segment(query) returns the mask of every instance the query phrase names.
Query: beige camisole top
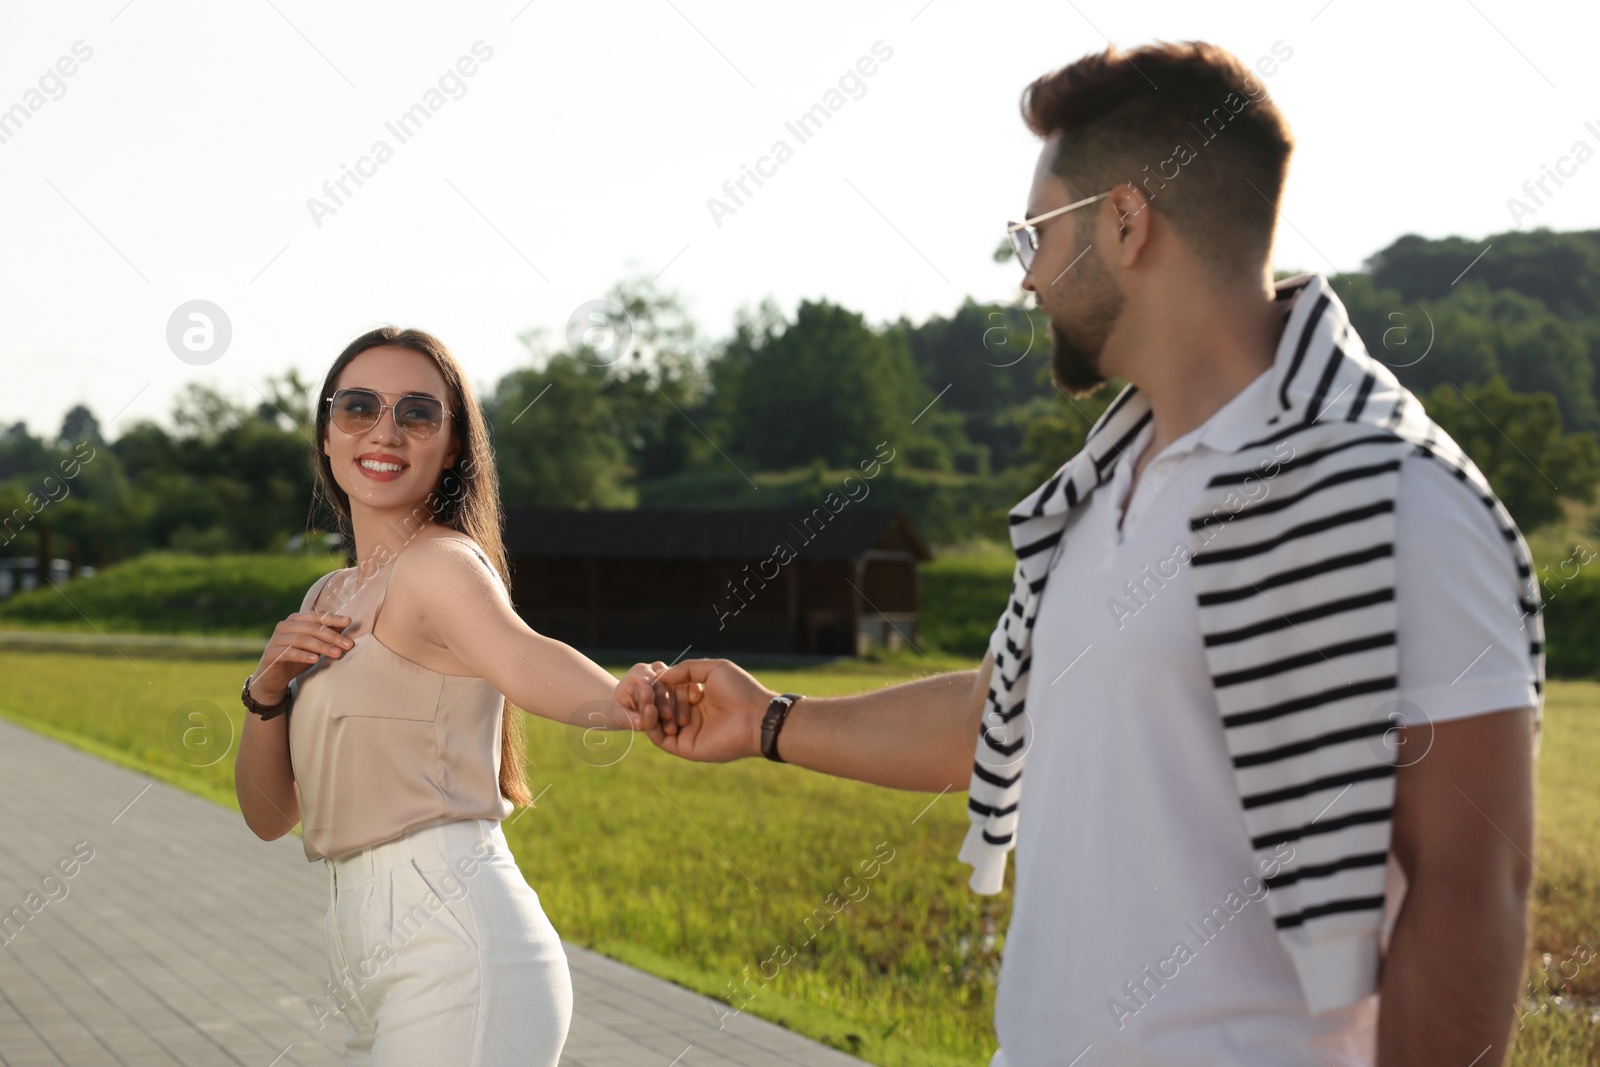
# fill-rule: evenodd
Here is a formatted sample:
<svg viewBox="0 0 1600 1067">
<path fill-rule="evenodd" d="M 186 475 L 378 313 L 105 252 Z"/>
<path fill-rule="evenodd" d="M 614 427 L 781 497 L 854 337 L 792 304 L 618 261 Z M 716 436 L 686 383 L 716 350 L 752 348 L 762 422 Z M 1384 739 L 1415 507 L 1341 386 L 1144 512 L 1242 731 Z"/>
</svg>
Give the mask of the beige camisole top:
<svg viewBox="0 0 1600 1067">
<path fill-rule="evenodd" d="M 503 695 L 481 677 L 443 674 L 401 656 L 376 639 L 373 628 L 402 550 L 379 566 L 349 568 L 323 576 L 309 589 L 301 609 L 330 611 L 351 616 L 344 633 L 355 641 L 338 659 L 325 656 L 290 683 L 296 692 L 288 723 L 291 764 L 300 799 L 305 854 L 309 860 L 336 857 L 399 837 L 412 830 L 455 820 L 485 818 L 500 821 L 515 808 L 499 791 Z M 321 596 L 334 577 L 336 595 Z"/>
</svg>

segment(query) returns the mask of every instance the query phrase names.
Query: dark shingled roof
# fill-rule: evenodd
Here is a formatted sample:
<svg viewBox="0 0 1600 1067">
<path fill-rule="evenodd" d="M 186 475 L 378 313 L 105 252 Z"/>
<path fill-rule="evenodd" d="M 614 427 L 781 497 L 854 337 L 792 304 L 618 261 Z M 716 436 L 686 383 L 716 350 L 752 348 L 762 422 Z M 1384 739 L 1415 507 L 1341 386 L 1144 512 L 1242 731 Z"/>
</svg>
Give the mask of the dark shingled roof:
<svg viewBox="0 0 1600 1067">
<path fill-rule="evenodd" d="M 505 544 L 508 555 L 604 558 L 732 560 L 767 559 L 784 542 L 803 559 L 855 559 L 865 550 L 877 548 L 911 551 L 920 562 L 933 559 L 932 553 L 905 515 L 898 510 L 847 503 L 837 514 L 818 503 L 817 515 L 799 508 L 769 509 L 678 509 L 588 510 L 541 508 L 506 508 Z M 809 528 L 801 525 L 809 514 L 813 516 Z"/>
</svg>

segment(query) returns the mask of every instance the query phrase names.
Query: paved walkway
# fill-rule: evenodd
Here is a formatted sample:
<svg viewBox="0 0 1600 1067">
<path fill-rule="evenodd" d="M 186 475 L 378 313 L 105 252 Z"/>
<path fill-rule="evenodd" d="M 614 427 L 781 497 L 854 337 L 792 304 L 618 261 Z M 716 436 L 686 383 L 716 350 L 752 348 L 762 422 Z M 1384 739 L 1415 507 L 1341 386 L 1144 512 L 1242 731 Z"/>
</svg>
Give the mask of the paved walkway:
<svg viewBox="0 0 1600 1067">
<path fill-rule="evenodd" d="M 0 1006 L 0 1062 L 4 1067 L 206 1065 L 246 1067 L 325 1067 L 341 1063 L 343 1023 L 333 1015 L 319 1031 L 310 1002 L 322 996 L 326 974 L 322 921 L 326 906 L 326 868 L 306 861 L 298 837 L 263 843 L 250 834 L 238 814 L 0 719 L 0 921 Z M 861 1067 L 857 1060 L 747 1015 L 733 1016 L 718 1030 L 712 1010 L 716 1002 L 572 945 L 567 947 L 575 988 L 575 1014 L 562 1063 L 574 1067 Z"/>
</svg>

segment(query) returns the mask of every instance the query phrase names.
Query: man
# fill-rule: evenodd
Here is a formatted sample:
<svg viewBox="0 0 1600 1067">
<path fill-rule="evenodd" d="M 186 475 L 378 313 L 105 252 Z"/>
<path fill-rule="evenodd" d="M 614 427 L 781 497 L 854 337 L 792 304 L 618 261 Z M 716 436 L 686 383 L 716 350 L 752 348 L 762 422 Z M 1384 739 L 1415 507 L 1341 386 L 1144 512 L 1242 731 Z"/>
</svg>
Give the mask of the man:
<svg viewBox="0 0 1600 1067">
<path fill-rule="evenodd" d="M 997 991 L 995 1067 L 1095 1064 L 1503 1064 L 1523 967 L 1533 819 L 1532 765 L 1543 672 L 1538 596 L 1525 543 L 1480 474 L 1357 338 L 1327 280 L 1312 274 L 1273 285 L 1269 257 L 1292 141 L 1285 121 L 1246 66 L 1220 48 L 1194 43 L 1092 55 L 1032 83 L 1022 99 L 1028 126 L 1044 139 L 1017 245 L 1029 289 L 1050 321 L 1056 387 L 1081 396 L 1114 375 L 1131 383 L 1091 431 L 1084 449 L 1010 513 L 1018 560 L 1012 595 L 980 670 L 934 676 L 855 697 L 783 700 L 727 660 L 685 661 L 661 676 L 691 713 L 651 730 L 657 745 L 691 759 L 717 761 L 764 754 L 816 771 L 907 790 L 969 789 L 972 828 L 962 852 L 980 893 L 1000 890 L 1007 850 L 1016 845 L 1015 897 Z"/>
</svg>

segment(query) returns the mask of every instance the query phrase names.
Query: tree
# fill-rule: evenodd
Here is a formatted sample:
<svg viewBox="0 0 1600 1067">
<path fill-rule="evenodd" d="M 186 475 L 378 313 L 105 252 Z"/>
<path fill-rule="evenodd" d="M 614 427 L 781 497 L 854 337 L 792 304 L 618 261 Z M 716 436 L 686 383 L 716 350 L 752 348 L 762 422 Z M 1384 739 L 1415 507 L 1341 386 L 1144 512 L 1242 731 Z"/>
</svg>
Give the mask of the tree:
<svg viewBox="0 0 1600 1067">
<path fill-rule="evenodd" d="M 1513 393 L 1503 378 L 1497 376 L 1483 385 L 1439 385 L 1425 398 L 1427 412 L 1474 461 L 1517 522 L 1525 531 L 1562 518 L 1558 496 L 1591 503 L 1600 473 L 1600 446 L 1591 432 L 1563 434 L 1555 398 L 1546 393 L 1528 395 Z"/>
<path fill-rule="evenodd" d="M 211 386 L 198 382 L 189 382 L 179 393 L 173 404 L 172 417 L 175 426 L 193 438 L 201 440 L 214 440 L 226 431 L 238 426 L 249 417 L 250 412 Z"/>
<path fill-rule="evenodd" d="M 1001 418 L 1001 413 L 1037 394 L 1036 371 L 1048 363 L 1050 345 L 1042 314 L 1015 306 L 977 303 L 968 298 L 949 319 L 936 315 L 917 326 L 902 320 L 896 327 L 905 332 L 921 382 L 940 399 L 938 408 L 961 416 L 953 426 L 978 446 L 972 468 L 1006 469 L 1021 459 L 1021 435 L 1018 422 Z M 957 466 L 966 471 L 969 464 L 958 460 Z"/>
<path fill-rule="evenodd" d="M 1594 369 L 1582 329 L 1551 314 L 1541 301 L 1510 290 L 1491 293 L 1480 282 L 1476 289 L 1457 298 L 1484 301 L 1488 318 L 1493 324 L 1494 346 L 1509 387 L 1518 392 L 1552 394 L 1559 407 L 1564 425 L 1581 430 L 1600 430 L 1600 409 L 1594 396 Z"/>
<path fill-rule="evenodd" d="M 617 282 L 602 300 L 584 307 L 583 329 L 564 339 L 566 345 L 551 351 L 541 330 L 527 330 L 519 337 L 529 350 L 531 366 L 503 377 L 484 404 L 494 435 L 503 498 L 508 505 L 621 508 L 635 505 L 634 480 L 672 475 L 716 453 L 696 427 L 707 418 L 702 408 L 706 391 L 703 348 L 693 322 L 676 295 L 657 289 L 649 279 L 637 278 Z"/>
<path fill-rule="evenodd" d="M 1335 277 L 1334 285 L 1369 353 L 1389 366 L 1403 385 L 1421 395 L 1444 383 L 1481 384 L 1500 373 L 1513 390 L 1526 393 L 1547 392 L 1556 398 L 1565 425 L 1577 430 L 1600 430 L 1600 405 L 1597 401 L 1596 372 L 1590 356 L 1594 349 L 1583 322 L 1570 322 L 1554 314 L 1540 300 L 1509 289 L 1492 290 L 1481 280 L 1464 281 L 1442 298 L 1409 301 L 1397 290 L 1377 288 L 1372 277 L 1357 274 Z"/>
<path fill-rule="evenodd" d="M 318 399 L 312 395 L 316 385 L 301 378 L 298 368 L 292 367 L 279 377 L 268 377 L 256 408 L 256 418 L 277 426 L 299 427 L 308 430 L 315 424 Z"/>
<path fill-rule="evenodd" d="M 57 440 L 69 443 L 86 440 L 98 446 L 104 443 L 98 422 L 88 407 L 82 404 L 77 404 L 64 415 L 61 429 Z"/>
<path fill-rule="evenodd" d="M 1367 274 L 1336 275 L 1331 281 L 1368 353 L 1389 368 L 1403 385 L 1420 395 L 1445 382 L 1477 383 L 1487 380 L 1500 370 L 1491 327 L 1477 311 L 1451 302 L 1409 302 L 1396 290 L 1379 288 Z"/>
<path fill-rule="evenodd" d="M 1049 395 L 1037 397 L 1008 411 L 1004 417 L 1019 427 L 1022 438 L 1026 491 L 1042 483 L 1082 449 L 1089 430 L 1127 383 L 1113 378 L 1088 397 L 1075 399 L 1053 392 Z"/>
<path fill-rule="evenodd" d="M 1544 228 L 1527 232 L 1511 231 L 1472 241 L 1458 237 L 1431 240 L 1415 235 L 1404 235 L 1365 263 L 1377 287 L 1397 290 L 1406 302 L 1447 297 L 1465 278 L 1482 280 L 1491 290 L 1509 290 L 1541 301 L 1562 318 L 1592 317 L 1600 306 L 1600 231 L 1554 233 Z"/>
<path fill-rule="evenodd" d="M 724 462 L 698 427 L 710 417 L 705 407 L 710 389 L 706 370 L 707 350 L 679 296 L 658 290 L 651 280 L 639 278 L 618 282 L 606 296 L 621 311 L 632 343 L 628 357 L 607 365 L 612 377 L 606 393 L 614 400 L 615 431 L 626 447 L 633 476 L 639 481 L 664 477 L 712 462 Z"/>
<path fill-rule="evenodd" d="M 615 431 L 617 421 L 614 400 L 607 395 L 608 371 L 563 351 L 544 360 L 543 368 L 514 371 L 501 379 L 484 405 L 491 428 L 500 476 L 501 496 L 506 506 L 626 508 L 634 505 L 634 492 L 625 485 L 629 472 L 626 447 Z"/>
<path fill-rule="evenodd" d="M 936 396 L 917 376 L 904 331 L 870 329 L 861 315 L 826 301 L 801 301 L 794 323 L 785 323 L 770 305 L 742 318 L 711 370 L 718 424 L 733 452 L 770 471 L 804 466 L 817 456 L 834 468 L 851 467 L 872 456 L 880 441 L 911 450 L 951 428 L 937 421 L 923 429 L 919 417 Z M 937 456 L 940 450 L 924 448 L 924 455 Z"/>
<path fill-rule="evenodd" d="M 0 479 L 32 479 L 47 471 L 49 466 L 49 449 L 45 442 L 29 433 L 24 422 L 19 421 L 9 428 L 4 438 L 0 440 Z"/>
</svg>

